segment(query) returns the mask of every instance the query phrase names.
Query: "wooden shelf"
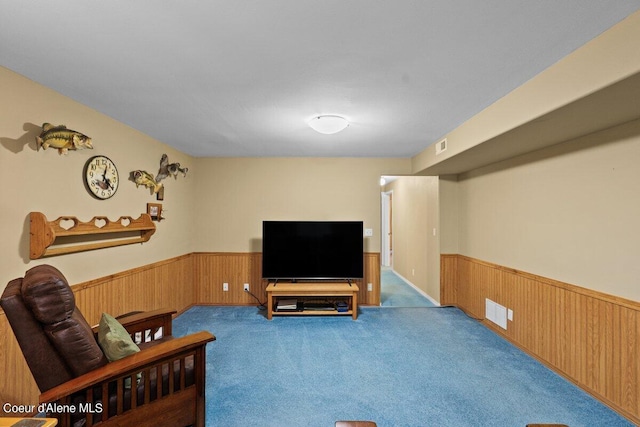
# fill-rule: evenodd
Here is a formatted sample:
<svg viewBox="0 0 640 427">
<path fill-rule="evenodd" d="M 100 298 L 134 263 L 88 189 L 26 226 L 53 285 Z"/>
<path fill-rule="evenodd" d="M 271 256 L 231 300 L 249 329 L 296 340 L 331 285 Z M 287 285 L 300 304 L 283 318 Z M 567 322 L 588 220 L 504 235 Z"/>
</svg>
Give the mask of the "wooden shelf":
<svg viewBox="0 0 640 427">
<path fill-rule="evenodd" d="M 72 253 L 145 242 L 155 233 L 156 227 L 148 214 L 144 213 L 137 219 L 127 216 L 122 216 L 116 221 L 111 221 L 107 217 L 97 216 L 87 222 L 83 222 L 72 216 L 63 216 L 53 221 L 48 221 L 45 215 L 39 212 L 30 212 L 30 259 L 37 259 L 45 257 Z"/>
<path fill-rule="evenodd" d="M 304 316 L 325 315 L 350 315 L 354 320 L 357 319 L 357 297 L 359 290 L 358 286 L 354 283 L 329 283 L 325 282 L 309 283 L 295 283 L 282 282 L 275 284 L 269 284 L 266 289 L 267 297 L 267 317 L 270 321 L 274 315 Z M 322 297 L 339 298 L 344 298 L 350 300 L 349 311 L 325 310 L 280 311 L 274 311 L 274 302 L 283 297 L 298 297 L 304 299 L 310 299 Z"/>
<path fill-rule="evenodd" d="M 341 312 L 334 310 L 313 310 L 291 311 L 276 311 L 278 310 L 272 312 L 272 316 L 312 316 L 316 315 L 318 316 L 325 315 L 323 316 L 332 315 L 336 316 L 341 315 L 353 316 L 353 310 L 349 310 Z"/>
</svg>

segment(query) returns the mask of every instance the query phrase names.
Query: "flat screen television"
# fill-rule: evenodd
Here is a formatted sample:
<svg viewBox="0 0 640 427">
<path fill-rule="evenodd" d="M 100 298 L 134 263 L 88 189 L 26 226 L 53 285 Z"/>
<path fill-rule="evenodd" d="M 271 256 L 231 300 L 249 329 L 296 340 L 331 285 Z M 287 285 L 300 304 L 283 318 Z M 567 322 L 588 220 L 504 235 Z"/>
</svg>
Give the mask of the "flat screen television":
<svg viewBox="0 0 640 427">
<path fill-rule="evenodd" d="M 271 280 L 327 279 L 354 279 L 363 278 L 363 221 L 263 221 L 262 252 L 262 277 Z"/>
</svg>

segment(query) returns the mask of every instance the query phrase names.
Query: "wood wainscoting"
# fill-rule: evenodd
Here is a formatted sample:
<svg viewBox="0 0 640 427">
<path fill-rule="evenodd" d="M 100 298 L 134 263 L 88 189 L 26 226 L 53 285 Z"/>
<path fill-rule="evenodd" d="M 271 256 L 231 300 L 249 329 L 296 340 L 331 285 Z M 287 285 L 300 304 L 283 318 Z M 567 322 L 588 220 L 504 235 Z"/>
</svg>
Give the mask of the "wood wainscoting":
<svg viewBox="0 0 640 427">
<path fill-rule="evenodd" d="M 133 311 L 143 311 L 166 307 L 175 309 L 180 313 L 196 304 L 225 305 L 257 305 L 257 301 L 242 289 L 245 282 L 250 284 L 250 291 L 266 304 L 266 282 L 261 279 L 261 253 L 192 253 L 77 284 L 70 283 L 74 292 L 77 306 L 91 325 L 98 323 L 103 312 L 116 316 Z M 0 383 L 0 405 L 10 404 L 38 405 L 39 392 L 4 313 L 0 308 L 0 367 L 3 377 Z M 360 288 L 359 305 L 380 305 L 380 253 L 365 253 L 365 279 L 357 281 Z M 229 292 L 222 292 L 222 283 L 229 283 Z M 372 283 L 372 291 L 367 290 L 367 283 Z M 0 416 L 10 416 L 0 411 Z M 50 263 L 55 265 L 53 258 Z"/>
<path fill-rule="evenodd" d="M 261 278 L 261 253 L 194 253 L 194 259 L 196 276 L 196 304 L 227 305 L 250 305 L 259 303 L 255 297 L 244 291 L 244 284 L 249 283 L 251 292 L 260 302 L 266 304 L 266 290 L 267 282 Z M 360 289 L 358 299 L 360 305 L 380 305 L 380 253 L 364 253 L 364 279 L 356 281 Z M 228 291 L 223 290 L 223 283 L 228 283 Z M 372 290 L 368 291 L 368 283 L 372 283 Z"/>
<path fill-rule="evenodd" d="M 640 303 L 613 296 L 464 256 L 447 254 L 441 256 L 441 304 L 459 307 L 469 315 L 480 320 L 487 326 L 640 426 Z M 513 310 L 513 321 L 508 321 L 507 331 L 485 320 L 485 297 Z"/>
</svg>

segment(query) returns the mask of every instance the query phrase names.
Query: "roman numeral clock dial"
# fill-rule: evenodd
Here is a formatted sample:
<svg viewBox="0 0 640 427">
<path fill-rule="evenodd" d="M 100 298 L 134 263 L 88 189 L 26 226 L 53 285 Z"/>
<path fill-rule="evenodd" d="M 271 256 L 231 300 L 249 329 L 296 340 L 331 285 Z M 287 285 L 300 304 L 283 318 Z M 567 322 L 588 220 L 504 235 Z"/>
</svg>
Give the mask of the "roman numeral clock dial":
<svg viewBox="0 0 640 427">
<path fill-rule="evenodd" d="M 87 161 L 84 172 L 85 185 L 90 194 L 96 198 L 102 200 L 108 199 L 116 193 L 119 183 L 119 177 L 117 169 L 114 163 L 108 158 L 104 156 L 94 156 Z"/>
</svg>

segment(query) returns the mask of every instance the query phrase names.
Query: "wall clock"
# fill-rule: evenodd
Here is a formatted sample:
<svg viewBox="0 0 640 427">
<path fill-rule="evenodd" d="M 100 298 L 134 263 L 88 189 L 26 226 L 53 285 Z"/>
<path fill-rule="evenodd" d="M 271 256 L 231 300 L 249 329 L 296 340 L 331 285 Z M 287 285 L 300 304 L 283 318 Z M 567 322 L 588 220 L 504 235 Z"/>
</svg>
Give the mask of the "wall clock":
<svg viewBox="0 0 640 427">
<path fill-rule="evenodd" d="M 98 199 L 104 200 L 113 196 L 117 191 L 119 183 L 119 177 L 117 169 L 114 163 L 108 158 L 104 156 L 94 156 L 88 160 L 85 166 L 84 173 L 85 184 L 87 189 L 92 195 Z"/>
</svg>

